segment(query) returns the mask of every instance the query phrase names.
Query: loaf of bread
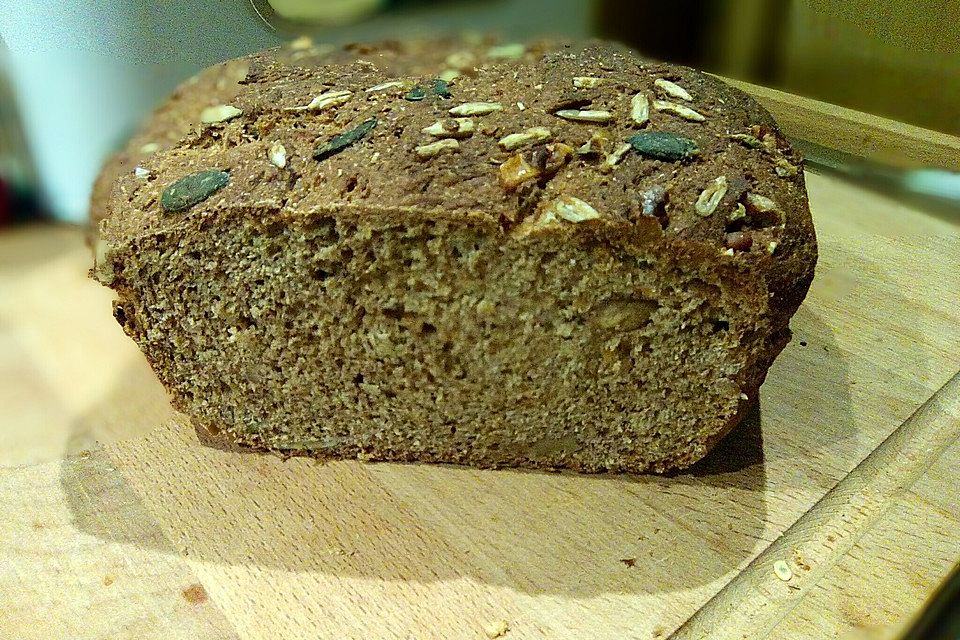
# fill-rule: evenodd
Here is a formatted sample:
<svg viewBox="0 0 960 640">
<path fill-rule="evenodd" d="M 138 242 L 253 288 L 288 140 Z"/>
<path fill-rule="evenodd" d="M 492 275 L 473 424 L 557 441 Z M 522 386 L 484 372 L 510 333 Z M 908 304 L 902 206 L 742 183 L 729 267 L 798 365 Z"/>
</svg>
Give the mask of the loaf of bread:
<svg viewBox="0 0 960 640">
<path fill-rule="evenodd" d="M 605 471 L 660 472 L 690 466 L 739 421 L 756 398 L 768 367 L 790 338 L 788 324 L 812 280 L 817 251 L 800 162 L 766 111 L 743 93 L 692 69 L 643 61 L 618 48 L 594 44 L 565 46 L 522 64 L 492 64 L 444 83 L 431 75 L 399 77 L 368 61 L 304 68 L 268 58 L 251 67 L 217 120 L 193 129 L 170 147 L 141 160 L 143 172 L 123 174 L 110 191 L 94 275 L 117 293 L 114 317 L 141 348 L 179 409 L 189 415 L 204 438 L 249 448 L 315 456 Z"/>
</svg>

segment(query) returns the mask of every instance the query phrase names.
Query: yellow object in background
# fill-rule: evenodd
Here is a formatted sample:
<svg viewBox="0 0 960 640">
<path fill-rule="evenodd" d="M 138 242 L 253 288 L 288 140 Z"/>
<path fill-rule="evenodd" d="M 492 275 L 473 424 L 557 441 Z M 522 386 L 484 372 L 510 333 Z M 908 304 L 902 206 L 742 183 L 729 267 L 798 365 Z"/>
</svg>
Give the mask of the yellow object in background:
<svg viewBox="0 0 960 640">
<path fill-rule="evenodd" d="M 776 83 L 786 90 L 883 116 L 960 136 L 960 3 L 937 0 L 917 0 L 891 3 L 887 0 L 862 0 L 856 4 L 834 0 L 807 0 L 792 3 L 783 37 L 780 70 Z"/>
<path fill-rule="evenodd" d="M 842 0 L 674 0 L 668 4 L 657 0 L 596 0 L 599 34 L 619 39 L 652 57 L 677 62 L 723 75 L 953 135 L 960 134 L 960 3 L 941 0 L 863 0 L 853 3 Z M 638 29 L 636 25 L 656 25 L 656 29 Z"/>
<path fill-rule="evenodd" d="M 383 9 L 387 5 L 387 0 L 266 0 L 277 16 L 286 20 L 293 20 L 307 22 L 315 24 L 341 24 L 356 21 Z"/>
</svg>

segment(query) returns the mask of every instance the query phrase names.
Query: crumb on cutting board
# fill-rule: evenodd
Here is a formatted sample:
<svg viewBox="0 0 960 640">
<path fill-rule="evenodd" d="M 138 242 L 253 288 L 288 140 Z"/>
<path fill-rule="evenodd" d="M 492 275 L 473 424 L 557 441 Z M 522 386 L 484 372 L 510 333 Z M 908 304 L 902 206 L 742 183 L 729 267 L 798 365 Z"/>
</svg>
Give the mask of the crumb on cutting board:
<svg viewBox="0 0 960 640">
<path fill-rule="evenodd" d="M 793 573 L 788 564 L 782 560 L 777 560 L 773 565 L 773 570 L 776 576 L 781 580 L 785 582 L 791 580 L 793 576 Z"/>
<path fill-rule="evenodd" d="M 503 619 L 487 624 L 484 628 L 485 635 L 492 640 L 502 637 L 508 633 L 510 629 L 508 621 Z"/>
<path fill-rule="evenodd" d="M 203 586 L 199 583 L 195 583 L 182 591 L 182 596 L 188 603 L 196 605 L 205 603 L 208 599 L 208 595 Z"/>
</svg>

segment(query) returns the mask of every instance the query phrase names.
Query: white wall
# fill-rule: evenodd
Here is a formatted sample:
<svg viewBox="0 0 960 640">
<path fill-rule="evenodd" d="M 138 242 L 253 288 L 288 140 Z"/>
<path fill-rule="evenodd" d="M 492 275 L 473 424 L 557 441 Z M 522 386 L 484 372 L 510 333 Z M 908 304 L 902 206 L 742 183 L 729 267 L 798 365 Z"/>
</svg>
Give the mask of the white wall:
<svg viewBox="0 0 960 640">
<path fill-rule="evenodd" d="M 58 217 L 78 221 L 86 216 L 90 185 L 102 160 L 129 132 L 146 112 L 181 79 L 207 64 L 273 43 L 274 38 L 249 18 L 243 0 L 202 0 L 198 2 L 149 2 L 82 0 L 2 0 L 0 7 L 0 32 L 9 50 L 9 69 L 30 150 L 41 181 L 42 195 Z"/>
</svg>

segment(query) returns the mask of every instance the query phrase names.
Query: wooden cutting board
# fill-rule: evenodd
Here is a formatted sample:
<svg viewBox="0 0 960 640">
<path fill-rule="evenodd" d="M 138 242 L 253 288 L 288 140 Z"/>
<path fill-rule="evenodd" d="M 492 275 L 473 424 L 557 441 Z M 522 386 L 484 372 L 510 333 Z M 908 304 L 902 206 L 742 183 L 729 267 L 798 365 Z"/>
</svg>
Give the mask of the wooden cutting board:
<svg viewBox="0 0 960 640">
<path fill-rule="evenodd" d="M 821 261 L 809 297 L 793 321 L 794 339 L 770 371 L 758 411 L 695 470 L 673 477 L 590 476 L 392 464 L 330 463 L 221 452 L 199 446 L 191 429 L 169 409 L 161 387 L 110 316 L 110 293 L 84 278 L 89 259 L 77 230 L 40 227 L 0 234 L 0 476 L 0 638 L 272 639 L 285 638 L 482 639 L 505 630 L 504 638 L 821 638 L 904 623 L 960 556 L 960 376 L 960 247 L 957 226 L 829 177 L 808 174 L 811 203 L 820 239 Z"/>
</svg>

